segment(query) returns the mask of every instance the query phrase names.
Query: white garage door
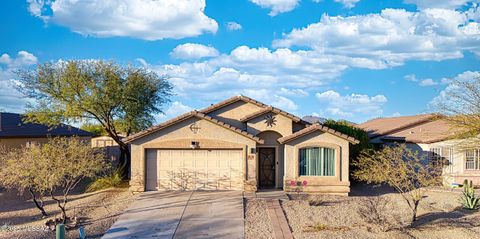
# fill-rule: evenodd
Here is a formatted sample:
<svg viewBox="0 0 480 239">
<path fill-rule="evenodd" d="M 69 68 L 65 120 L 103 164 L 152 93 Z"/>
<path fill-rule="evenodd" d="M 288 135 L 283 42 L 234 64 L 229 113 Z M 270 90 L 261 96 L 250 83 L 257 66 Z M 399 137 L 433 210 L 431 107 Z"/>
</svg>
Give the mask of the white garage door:
<svg viewBox="0 0 480 239">
<path fill-rule="evenodd" d="M 146 165 L 146 190 L 192 190 L 196 189 L 213 190 L 243 190 L 243 163 L 242 150 L 194 150 L 188 149 L 182 150 L 176 149 L 168 150 L 153 149 L 147 150 Z"/>
</svg>

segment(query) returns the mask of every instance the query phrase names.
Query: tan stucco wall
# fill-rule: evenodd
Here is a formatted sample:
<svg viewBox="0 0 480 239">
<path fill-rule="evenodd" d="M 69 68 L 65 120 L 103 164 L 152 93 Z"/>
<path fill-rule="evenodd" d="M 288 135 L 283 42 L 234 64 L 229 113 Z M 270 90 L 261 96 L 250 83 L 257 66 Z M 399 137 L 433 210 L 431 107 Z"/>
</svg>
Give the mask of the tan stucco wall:
<svg viewBox="0 0 480 239">
<path fill-rule="evenodd" d="M 40 144 L 44 144 L 48 142 L 48 138 L 44 137 L 45 138 L 0 138 L 0 147 L 4 147 L 8 150 L 9 149 L 24 147 L 26 146 L 27 142 L 34 142 Z M 88 141 L 92 138 L 88 137 L 82 137 L 81 140 L 88 140 Z"/>
<path fill-rule="evenodd" d="M 307 181 L 307 186 L 303 188 L 303 192 L 322 193 L 346 195 L 350 192 L 349 171 L 349 142 L 332 134 L 316 131 L 285 144 L 285 166 L 284 189 L 288 191 L 296 190 L 290 186 L 290 181 Z M 310 146 L 327 147 L 334 148 L 335 150 L 336 159 L 335 176 L 299 176 L 299 148 L 308 147 Z"/>
<path fill-rule="evenodd" d="M 201 148 L 229 148 L 242 149 L 245 156 L 245 166 L 246 175 L 245 190 L 250 191 L 256 190 L 256 155 L 251 153 L 250 149 L 256 147 L 256 142 L 244 136 L 206 120 L 195 118 L 189 119 L 156 132 L 132 142 L 131 147 L 132 164 L 131 168 L 132 172 L 131 186 L 131 190 L 136 191 L 144 191 L 145 183 L 145 149 L 152 148 L 184 148 L 189 149 L 192 141 L 198 141 Z M 194 123 L 200 128 L 196 135 L 190 128 L 190 125 Z"/>
<path fill-rule="evenodd" d="M 461 184 L 463 183 L 464 179 L 472 180 L 475 185 L 480 185 L 480 170 L 466 170 L 465 167 L 466 162 L 465 157 L 465 150 L 459 145 L 460 141 L 456 140 L 448 140 L 429 144 L 408 144 L 409 147 L 414 149 L 421 150 L 425 153 L 425 156 L 429 156 L 426 154 L 433 148 L 442 148 L 442 150 L 446 150 L 448 148 L 453 148 L 453 164 L 443 167 L 443 182 L 445 186 L 451 185 L 453 182 Z"/>
<path fill-rule="evenodd" d="M 283 136 L 285 136 L 289 135 L 293 133 L 292 128 L 292 120 L 289 118 L 279 114 L 271 113 L 266 113 L 248 121 L 247 126 L 247 131 L 255 135 L 256 135 L 264 131 L 269 131 L 269 130 L 278 132 L 279 133 Z M 265 116 L 267 115 L 270 114 L 275 117 L 276 121 L 274 125 L 270 126 L 268 126 L 265 122 Z"/>
<path fill-rule="evenodd" d="M 41 144 L 47 143 L 48 142 L 48 138 L 11 138 L 3 139 L 4 138 L 0 139 L 0 147 L 4 147 L 7 149 L 19 148 L 23 146 L 24 147 L 26 146 L 27 142 L 33 142 Z"/>
<path fill-rule="evenodd" d="M 240 119 L 245 116 L 261 110 L 262 108 L 252 103 L 242 102 L 244 101 L 239 101 L 226 106 L 221 108 L 208 114 L 209 115 L 219 119 L 222 121 L 241 129 L 245 129 L 245 124 L 241 122 L 240 123 Z"/>
</svg>

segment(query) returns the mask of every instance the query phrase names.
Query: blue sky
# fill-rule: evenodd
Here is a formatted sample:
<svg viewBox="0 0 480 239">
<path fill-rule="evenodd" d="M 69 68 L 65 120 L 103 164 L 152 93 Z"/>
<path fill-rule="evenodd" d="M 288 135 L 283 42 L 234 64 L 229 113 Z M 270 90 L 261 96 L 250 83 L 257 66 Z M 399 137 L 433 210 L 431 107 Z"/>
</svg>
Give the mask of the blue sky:
<svg viewBox="0 0 480 239">
<path fill-rule="evenodd" d="M 48 1 L 38 0 L 3 1 L 0 19 L 0 110 L 22 113 L 26 99 L 13 89 L 16 82 L 15 70 L 44 62 L 73 59 L 107 59 L 148 68 L 162 75 L 167 75 L 175 86 L 175 94 L 171 104 L 164 107 L 165 114 L 157 117 L 161 121 L 195 108 L 200 108 L 238 94 L 243 94 L 299 115 L 317 115 L 322 117 L 360 122 L 377 117 L 418 114 L 432 111 L 431 103 L 448 85 L 452 78 L 465 79 L 477 76 L 480 71 L 480 15 L 478 1 L 454 0 L 237 0 L 222 1 L 212 0 L 112 0 L 108 1 L 94 0 L 83 1 L 65 0 Z"/>
</svg>

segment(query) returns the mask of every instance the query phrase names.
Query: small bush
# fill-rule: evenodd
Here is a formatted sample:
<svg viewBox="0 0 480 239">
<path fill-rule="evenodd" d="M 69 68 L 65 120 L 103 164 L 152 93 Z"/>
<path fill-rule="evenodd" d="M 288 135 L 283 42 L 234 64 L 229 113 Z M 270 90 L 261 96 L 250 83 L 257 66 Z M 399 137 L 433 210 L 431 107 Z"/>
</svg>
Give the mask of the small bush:
<svg viewBox="0 0 480 239">
<path fill-rule="evenodd" d="M 463 186 L 464 189 L 461 198 L 461 202 L 464 208 L 470 210 L 475 210 L 479 208 L 480 204 L 480 197 L 475 196 L 475 190 L 473 186 L 472 181 L 468 182 L 468 180 L 465 180 Z"/>
<path fill-rule="evenodd" d="M 123 183 L 121 169 L 118 168 L 109 174 L 105 176 L 96 179 L 91 183 L 87 186 L 86 192 L 92 192 L 100 190 L 109 188 L 120 187 Z"/>
</svg>

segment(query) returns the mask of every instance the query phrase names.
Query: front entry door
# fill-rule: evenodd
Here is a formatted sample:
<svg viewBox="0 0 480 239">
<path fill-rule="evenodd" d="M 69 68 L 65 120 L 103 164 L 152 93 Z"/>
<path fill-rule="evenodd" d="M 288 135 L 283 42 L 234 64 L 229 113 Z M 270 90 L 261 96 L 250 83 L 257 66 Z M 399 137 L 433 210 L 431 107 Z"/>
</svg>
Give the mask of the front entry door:
<svg viewBox="0 0 480 239">
<path fill-rule="evenodd" d="M 274 188 L 275 186 L 275 148 L 259 148 L 259 184 L 260 188 Z"/>
</svg>

